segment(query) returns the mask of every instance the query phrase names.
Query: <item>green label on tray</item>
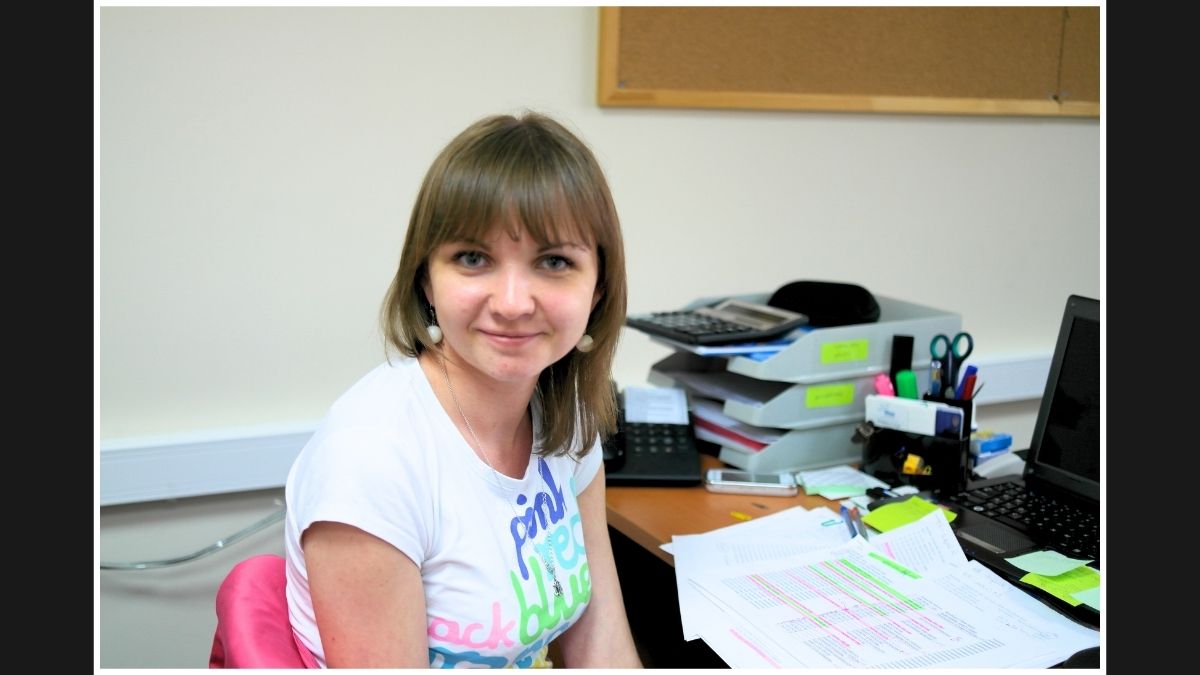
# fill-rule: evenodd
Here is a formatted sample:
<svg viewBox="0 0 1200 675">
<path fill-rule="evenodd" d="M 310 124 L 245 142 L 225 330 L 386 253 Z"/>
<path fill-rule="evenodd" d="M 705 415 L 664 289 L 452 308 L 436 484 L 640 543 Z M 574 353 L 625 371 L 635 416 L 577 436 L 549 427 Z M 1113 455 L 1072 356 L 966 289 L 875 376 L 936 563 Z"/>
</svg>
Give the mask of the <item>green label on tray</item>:
<svg viewBox="0 0 1200 675">
<path fill-rule="evenodd" d="M 868 356 L 869 339 L 859 339 L 839 342 L 826 343 L 821 346 L 820 364 L 832 364 L 866 360 Z"/>
<path fill-rule="evenodd" d="M 809 387 L 806 393 L 806 408 L 820 408 L 847 405 L 852 404 L 854 399 L 855 387 L 853 383 L 840 383 Z"/>
</svg>

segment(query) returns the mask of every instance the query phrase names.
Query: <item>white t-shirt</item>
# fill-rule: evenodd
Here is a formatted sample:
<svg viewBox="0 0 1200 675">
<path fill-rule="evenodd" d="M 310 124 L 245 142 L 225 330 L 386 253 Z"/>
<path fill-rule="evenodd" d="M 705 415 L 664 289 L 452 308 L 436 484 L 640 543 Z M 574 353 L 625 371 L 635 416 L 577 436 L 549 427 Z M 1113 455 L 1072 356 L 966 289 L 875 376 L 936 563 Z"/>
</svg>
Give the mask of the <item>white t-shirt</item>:
<svg viewBox="0 0 1200 675">
<path fill-rule="evenodd" d="M 286 483 L 286 520 L 287 596 L 292 627 L 323 667 L 326 659 L 315 620 L 300 537 L 314 521 L 333 521 L 352 525 L 395 546 L 420 567 L 426 596 L 430 667 L 531 666 L 541 660 L 546 645 L 578 620 L 592 594 L 577 497 L 596 475 L 601 462 L 599 440 L 581 461 L 568 456 L 533 457 L 522 480 L 496 473 L 476 455 L 438 401 L 416 358 L 402 358 L 377 366 L 340 397 L 293 464 Z M 540 411 L 533 406 L 534 430 L 539 428 Z M 561 584 L 562 596 L 553 591 L 553 577 Z"/>
</svg>

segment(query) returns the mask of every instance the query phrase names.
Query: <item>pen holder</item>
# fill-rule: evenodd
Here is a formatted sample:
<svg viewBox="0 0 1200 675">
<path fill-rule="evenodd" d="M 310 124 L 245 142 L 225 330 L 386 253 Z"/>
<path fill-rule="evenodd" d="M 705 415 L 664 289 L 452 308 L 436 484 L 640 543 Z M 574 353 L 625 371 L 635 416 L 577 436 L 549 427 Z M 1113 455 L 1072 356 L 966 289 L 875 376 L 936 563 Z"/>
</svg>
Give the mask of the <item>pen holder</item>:
<svg viewBox="0 0 1200 675">
<path fill-rule="evenodd" d="M 864 441 L 861 470 L 893 486 L 911 485 L 919 489 L 945 494 L 957 493 L 967 485 L 971 470 L 970 436 L 973 408 L 971 400 L 943 399 L 926 395 L 926 400 L 942 402 L 963 410 L 962 427 L 962 438 L 948 438 L 875 427 L 869 423 L 864 423 L 870 434 L 860 434 L 855 437 Z"/>
<path fill-rule="evenodd" d="M 940 396 L 934 396 L 928 393 L 923 396 L 924 400 L 946 404 L 963 410 L 962 427 L 962 436 L 968 441 L 968 445 L 973 422 L 973 415 L 975 408 L 974 399 L 965 399 L 947 398 Z"/>
<path fill-rule="evenodd" d="M 922 398 L 927 401 L 933 401 L 955 407 L 962 411 L 962 417 L 961 440 L 967 441 L 967 449 L 969 453 L 971 449 L 971 425 L 974 421 L 974 401 L 970 399 L 948 399 L 930 394 L 925 394 Z"/>
<path fill-rule="evenodd" d="M 948 494 L 957 493 L 965 487 L 970 475 L 970 439 L 953 440 L 887 429 L 877 429 L 867 440 L 864 446 L 861 470 L 893 486 L 911 485 L 919 489 Z"/>
</svg>

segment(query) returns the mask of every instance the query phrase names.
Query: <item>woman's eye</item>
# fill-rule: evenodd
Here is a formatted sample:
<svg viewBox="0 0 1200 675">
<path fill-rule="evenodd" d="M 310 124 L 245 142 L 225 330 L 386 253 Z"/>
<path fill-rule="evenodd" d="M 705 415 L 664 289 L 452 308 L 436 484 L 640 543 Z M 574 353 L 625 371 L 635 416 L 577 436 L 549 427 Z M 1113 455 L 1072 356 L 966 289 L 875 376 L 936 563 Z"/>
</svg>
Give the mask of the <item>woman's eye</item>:
<svg viewBox="0 0 1200 675">
<path fill-rule="evenodd" d="M 486 260 L 484 256 L 480 252 L 474 251 L 464 251 L 455 256 L 457 261 L 464 266 L 470 268 L 474 268 L 482 266 Z"/>
<path fill-rule="evenodd" d="M 559 271 L 569 269 L 572 265 L 571 260 L 562 256 L 552 255 L 544 257 L 543 262 L 544 266 L 553 271 Z"/>
</svg>

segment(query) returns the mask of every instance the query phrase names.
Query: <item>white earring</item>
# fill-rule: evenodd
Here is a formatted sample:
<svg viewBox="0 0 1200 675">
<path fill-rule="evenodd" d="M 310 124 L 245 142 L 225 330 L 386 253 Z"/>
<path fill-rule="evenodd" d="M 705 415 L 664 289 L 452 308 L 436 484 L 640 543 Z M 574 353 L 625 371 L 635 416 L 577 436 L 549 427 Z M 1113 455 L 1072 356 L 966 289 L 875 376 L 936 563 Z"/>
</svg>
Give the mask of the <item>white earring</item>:
<svg viewBox="0 0 1200 675">
<path fill-rule="evenodd" d="M 430 306 L 431 323 L 427 327 L 427 332 L 432 344 L 438 344 L 443 338 L 443 332 L 437 324 L 436 313 L 432 306 Z"/>
<path fill-rule="evenodd" d="M 594 346 L 594 340 L 589 334 L 584 334 L 577 343 L 576 348 L 581 352 L 586 353 L 591 351 Z"/>
</svg>

